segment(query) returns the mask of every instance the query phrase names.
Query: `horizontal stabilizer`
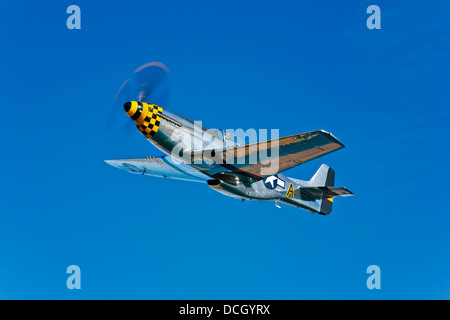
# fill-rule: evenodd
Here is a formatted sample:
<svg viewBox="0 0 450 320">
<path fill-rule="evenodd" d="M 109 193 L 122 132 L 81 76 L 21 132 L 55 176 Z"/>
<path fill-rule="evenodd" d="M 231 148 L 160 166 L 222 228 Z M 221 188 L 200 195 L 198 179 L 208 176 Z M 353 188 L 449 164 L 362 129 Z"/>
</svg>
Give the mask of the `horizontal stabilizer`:
<svg viewBox="0 0 450 320">
<path fill-rule="evenodd" d="M 326 195 L 334 197 L 339 196 L 350 196 L 355 194 L 347 189 L 348 188 L 342 187 L 317 187 L 322 190 Z"/>
<path fill-rule="evenodd" d="M 343 187 L 300 187 L 299 190 L 301 199 L 308 201 L 312 201 L 326 197 L 348 196 L 355 195 L 350 191 Z"/>
</svg>

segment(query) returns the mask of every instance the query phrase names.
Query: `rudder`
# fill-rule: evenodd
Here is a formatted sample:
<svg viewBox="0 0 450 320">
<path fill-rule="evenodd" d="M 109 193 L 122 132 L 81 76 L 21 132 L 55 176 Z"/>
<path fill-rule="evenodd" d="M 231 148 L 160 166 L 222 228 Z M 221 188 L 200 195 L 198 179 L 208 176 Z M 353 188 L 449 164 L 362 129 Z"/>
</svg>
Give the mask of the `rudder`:
<svg viewBox="0 0 450 320">
<path fill-rule="evenodd" d="M 310 180 L 310 186 L 325 187 L 334 186 L 335 176 L 335 171 L 326 164 L 322 164 L 321 166 Z M 320 209 L 319 214 L 325 215 L 330 214 L 332 210 L 333 198 L 323 193 L 320 203 Z"/>
<path fill-rule="evenodd" d="M 335 171 L 327 165 L 326 164 L 322 164 L 321 166 L 314 175 L 309 182 L 311 186 L 334 186 L 335 175 Z"/>
</svg>

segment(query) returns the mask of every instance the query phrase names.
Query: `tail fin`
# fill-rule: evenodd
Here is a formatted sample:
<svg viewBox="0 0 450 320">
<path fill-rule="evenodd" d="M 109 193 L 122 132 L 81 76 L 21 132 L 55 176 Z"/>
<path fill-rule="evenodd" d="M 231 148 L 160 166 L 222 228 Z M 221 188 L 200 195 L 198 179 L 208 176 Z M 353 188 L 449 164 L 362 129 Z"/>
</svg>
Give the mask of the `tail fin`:
<svg viewBox="0 0 450 320">
<path fill-rule="evenodd" d="M 309 182 L 310 182 L 311 186 L 334 186 L 335 175 L 335 171 L 325 164 L 322 164 L 321 166 L 311 179 Z"/>
<path fill-rule="evenodd" d="M 322 165 L 310 180 L 310 187 L 301 188 L 303 192 L 308 194 L 308 196 L 314 197 L 318 200 L 320 204 L 320 208 L 319 213 L 325 215 L 331 213 L 333 201 L 333 197 L 342 196 L 353 195 L 353 193 L 347 189 L 342 187 L 334 187 L 335 171 L 328 166 L 324 164 Z"/>
</svg>

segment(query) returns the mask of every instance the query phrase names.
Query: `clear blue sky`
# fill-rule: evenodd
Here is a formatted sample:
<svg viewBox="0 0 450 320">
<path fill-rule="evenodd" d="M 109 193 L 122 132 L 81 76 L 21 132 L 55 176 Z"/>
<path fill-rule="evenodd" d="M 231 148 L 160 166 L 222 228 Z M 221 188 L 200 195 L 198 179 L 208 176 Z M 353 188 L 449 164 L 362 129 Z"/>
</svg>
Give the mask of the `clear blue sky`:
<svg viewBox="0 0 450 320">
<path fill-rule="evenodd" d="M 0 262 L 0 298 L 7 299 L 341 299 L 450 299 L 450 214 L 448 197 L 450 46 L 449 2 L 441 1 L 259 1 L 74 1 L 3 2 L 0 6 L 1 105 Z M 116 91 L 133 70 L 150 61 L 162 61 L 171 71 L 171 110 L 193 120 L 202 120 L 205 127 L 224 128 L 278 128 L 282 136 L 318 129 L 330 130 L 347 148 L 286 172 L 288 176 L 308 180 L 323 162 L 336 170 L 336 184 L 350 188 L 357 196 L 337 200 L 330 216 L 319 216 L 285 205 L 278 210 L 273 203 L 241 202 L 216 193 L 206 185 L 126 174 L 103 163 L 104 120 Z M 81 7 L 81 30 L 66 29 L 66 8 L 73 3 Z M 366 267 L 375 264 L 381 268 L 381 290 L 366 289 Z M 66 268 L 73 264 L 81 267 L 81 290 L 66 289 Z M 381 6 L 381 30 L 368 30 L 366 8 L 373 3 Z M 149 144 L 147 155 L 161 155 Z"/>
</svg>

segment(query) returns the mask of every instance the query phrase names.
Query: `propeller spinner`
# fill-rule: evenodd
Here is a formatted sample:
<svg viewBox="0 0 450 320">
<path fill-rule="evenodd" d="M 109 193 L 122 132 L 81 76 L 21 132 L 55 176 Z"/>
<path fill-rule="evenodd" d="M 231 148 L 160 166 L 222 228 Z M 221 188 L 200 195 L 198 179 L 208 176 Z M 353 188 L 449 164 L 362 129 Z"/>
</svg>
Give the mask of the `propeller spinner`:
<svg viewBox="0 0 450 320">
<path fill-rule="evenodd" d="M 124 104 L 124 108 L 127 114 L 136 124 L 136 126 L 139 130 L 145 137 L 150 138 L 158 131 L 161 119 L 162 108 L 156 105 L 146 103 L 144 102 L 132 101 Z"/>
</svg>

